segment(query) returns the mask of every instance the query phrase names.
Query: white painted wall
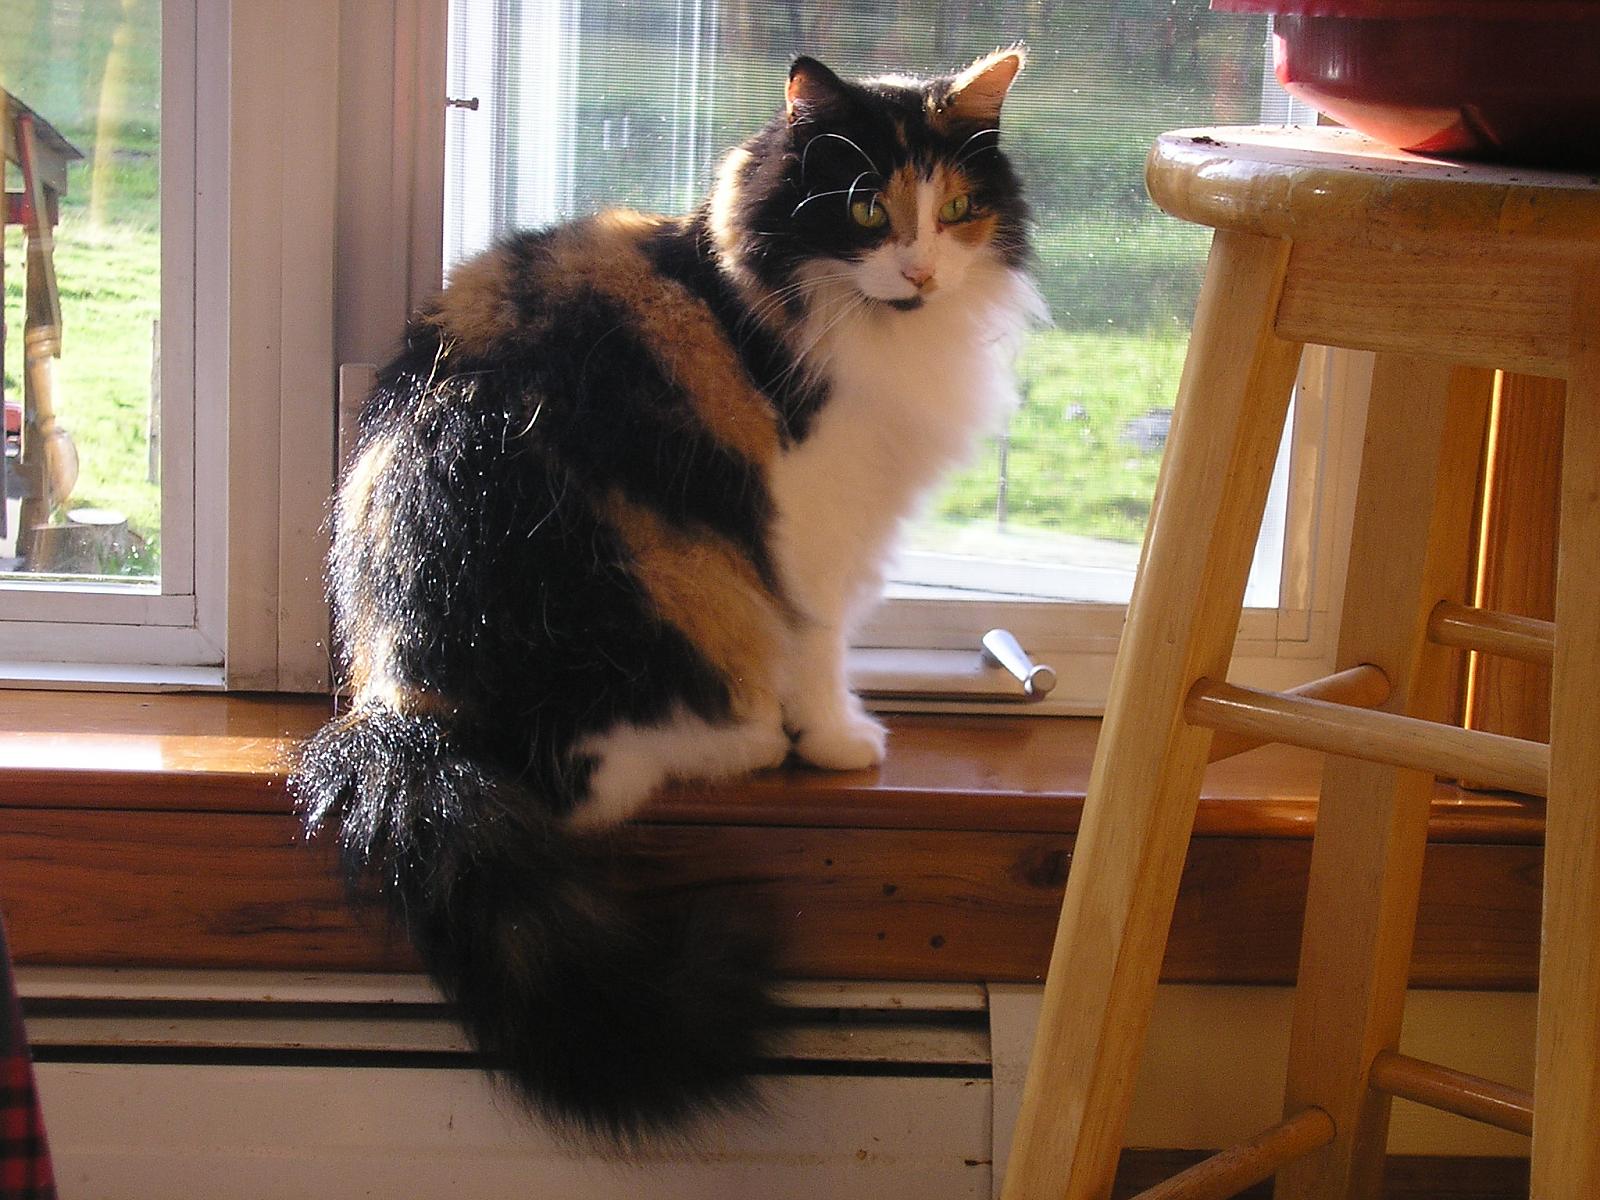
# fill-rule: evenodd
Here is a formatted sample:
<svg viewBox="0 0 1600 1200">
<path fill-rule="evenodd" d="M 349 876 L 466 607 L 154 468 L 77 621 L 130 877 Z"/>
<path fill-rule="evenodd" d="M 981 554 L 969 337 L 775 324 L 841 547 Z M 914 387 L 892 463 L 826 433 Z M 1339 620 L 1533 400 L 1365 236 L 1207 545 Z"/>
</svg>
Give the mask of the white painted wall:
<svg viewBox="0 0 1600 1200">
<path fill-rule="evenodd" d="M 1039 987 L 804 983 L 785 990 L 796 1009 L 836 1012 L 840 1019 L 809 1024 L 784 1052 L 798 1073 L 773 1079 L 768 1113 L 720 1123 L 700 1154 L 670 1149 L 633 1164 L 596 1162 L 554 1141 L 527 1121 L 474 1071 L 454 1069 L 188 1065 L 41 1064 L 40 1087 L 64 1196 L 111 1200 L 200 1195 L 215 1200 L 330 1196 L 667 1200 L 761 1197 L 776 1200 L 978 1200 L 998 1193 L 1039 1008 Z M 220 1016 L 44 1016 L 32 1022 L 39 1045 L 316 1046 L 357 1050 L 453 1049 L 460 1037 L 446 1021 L 329 1018 L 326 1006 L 344 1001 L 428 1004 L 432 989 L 413 977 L 298 977 L 156 972 L 22 972 L 23 993 L 37 998 L 201 1000 L 234 1007 Z M 1160 989 L 1128 1132 L 1130 1146 L 1187 1149 L 1217 1147 L 1248 1136 L 1278 1120 L 1291 996 L 1284 988 L 1167 986 Z M 1409 999 L 1403 1051 L 1525 1088 L 1532 1082 L 1533 995 L 1423 991 Z M 1397 1101 L 1390 1149 L 1402 1154 L 1524 1155 L 1527 1140 Z M 928 1064 L 979 1066 L 992 1062 L 991 1079 L 927 1077 Z M 806 1062 L 861 1063 L 854 1076 L 807 1074 Z M 982 1012 L 987 996 L 988 1024 L 944 1021 L 938 1014 Z M 280 1006 L 255 1019 L 244 1008 L 268 998 Z M 282 1005 L 319 1004 L 301 1017 Z"/>
<path fill-rule="evenodd" d="M 564 1148 L 514 1114 L 475 1072 L 296 1068 L 78 1066 L 45 1064 L 38 1073 L 62 1195 L 82 1200 L 246 1200 L 302 1200 L 307 1197 L 502 1200 L 524 1196 L 553 1200 L 980 1200 L 990 1195 L 989 1139 L 990 1089 L 987 1081 L 951 1079 L 809 1078 L 785 1081 L 775 1088 L 771 1116 L 724 1123 L 704 1155 L 667 1152 L 637 1166 L 594 1161 Z"/>
</svg>

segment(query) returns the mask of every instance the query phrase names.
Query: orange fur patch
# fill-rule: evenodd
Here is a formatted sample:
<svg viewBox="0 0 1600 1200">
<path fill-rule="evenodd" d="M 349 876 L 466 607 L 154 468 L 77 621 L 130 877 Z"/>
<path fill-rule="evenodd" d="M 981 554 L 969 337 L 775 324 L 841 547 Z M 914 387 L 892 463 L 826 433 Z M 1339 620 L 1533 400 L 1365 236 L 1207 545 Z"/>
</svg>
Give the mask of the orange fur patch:
<svg viewBox="0 0 1600 1200">
<path fill-rule="evenodd" d="M 998 221 L 994 216 L 981 214 L 952 224 L 940 226 L 944 232 L 965 244 L 976 247 L 987 244 L 993 237 Z M 940 205 L 959 195 L 971 195 L 974 185 L 970 177 L 959 168 L 941 165 L 935 173 L 935 184 L 940 190 Z"/>
<path fill-rule="evenodd" d="M 457 345 L 474 356 L 486 353 L 496 341 L 518 327 L 519 317 L 509 295 L 511 265 L 504 250 L 496 247 L 452 269 L 448 287 L 438 296 L 422 319 L 440 330 L 446 353 Z"/>
<path fill-rule="evenodd" d="M 350 464 L 339 487 L 339 499 L 344 524 L 350 527 L 367 527 L 371 516 L 373 494 L 379 480 L 393 462 L 395 451 L 394 443 L 386 437 L 367 444 Z"/>
<path fill-rule="evenodd" d="M 612 492 L 603 509 L 633 558 L 634 570 L 658 615 L 685 635 L 698 651 L 729 680 L 736 710 L 744 714 L 772 701 L 776 689 L 775 671 L 785 627 L 779 601 L 766 590 L 751 563 L 726 540 L 708 531 L 690 535 L 672 527 L 654 512 Z"/>
<path fill-rule="evenodd" d="M 639 248 L 639 241 L 667 223 L 666 219 L 620 211 L 607 213 L 572 229 L 554 243 L 550 281 L 553 287 L 581 285 L 592 288 L 626 307 L 663 368 L 685 390 L 701 420 L 718 440 L 759 465 L 767 462 L 777 453 L 779 442 L 777 419 L 768 400 L 753 387 L 744 368 L 709 309 L 677 283 L 658 274 Z"/>
<path fill-rule="evenodd" d="M 917 234 L 917 202 L 920 177 L 914 168 L 908 165 L 897 168 L 886 182 L 881 194 L 881 201 L 889 210 L 891 235 L 896 241 L 907 242 L 914 240 Z"/>
<path fill-rule="evenodd" d="M 992 215 L 981 215 L 946 227 L 946 231 L 954 238 L 966 244 L 976 247 L 987 245 L 993 238 L 999 220 Z"/>
</svg>

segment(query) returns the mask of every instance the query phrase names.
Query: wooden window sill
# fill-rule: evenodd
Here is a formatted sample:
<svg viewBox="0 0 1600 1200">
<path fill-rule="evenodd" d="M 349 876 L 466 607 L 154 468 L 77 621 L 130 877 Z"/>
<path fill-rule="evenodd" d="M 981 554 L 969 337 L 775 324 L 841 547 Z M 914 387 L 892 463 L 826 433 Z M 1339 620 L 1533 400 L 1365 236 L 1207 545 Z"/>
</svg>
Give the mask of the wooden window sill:
<svg viewBox="0 0 1600 1200">
<path fill-rule="evenodd" d="M 0 900 L 18 961 L 37 964 L 352 970 L 405 970 L 414 965 L 405 946 L 343 900 L 327 847 L 300 838 L 280 767 L 288 749 L 327 717 L 326 700 L 280 697 L 0 692 Z M 791 916 L 784 967 L 797 978 L 1029 980 L 1043 976 L 1099 722 L 1080 718 L 902 716 L 893 717 L 890 757 L 880 770 L 835 775 L 794 767 L 722 787 L 676 787 L 651 804 L 628 834 L 638 887 L 746 893 Z M 1208 775 L 1163 976 L 1172 981 L 1277 983 L 1292 979 L 1321 757 L 1274 746 L 1215 765 Z M 1531 988 L 1537 961 L 1542 807 L 1537 801 L 1439 786 L 1413 976 L 1420 986 Z"/>
</svg>

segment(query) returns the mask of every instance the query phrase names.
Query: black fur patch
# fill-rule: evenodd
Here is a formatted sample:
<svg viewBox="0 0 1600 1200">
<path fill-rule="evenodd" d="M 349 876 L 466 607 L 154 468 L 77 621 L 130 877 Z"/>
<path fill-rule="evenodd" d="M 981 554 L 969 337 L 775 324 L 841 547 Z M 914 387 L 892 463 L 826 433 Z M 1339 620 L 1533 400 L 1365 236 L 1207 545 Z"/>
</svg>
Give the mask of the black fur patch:
<svg viewBox="0 0 1600 1200">
<path fill-rule="evenodd" d="M 374 496 L 388 516 L 383 531 L 342 529 L 331 561 L 335 615 L 347 651 L 365 640 L 387 637 L 392 645 L 391 670 L 408 686 L 437 694 L 476 717 L 474 738 L 513 776 L 531 772 L 547 804 L 566 812 L 575 802 L 562 772 L 567 748 L 577 739 L 624 721 L 643 723 L 661 719 L 677 702 L 712 720 L 728 713 L 728 686 L 678 630 L 655 618 L 620 540 L 597 514 L 602 489 L 613 484 L 650 495 L 687 520 L 697 502 L 711 508 L 706 480 L 682 484 L 663 455 L 642 451 L 608 469 L 603 452 L 622 438 L 592 403 L 542 405 L 543 388 L 566 381 L 534 363 L 488 367 L 457 360 L 458 373 L 440 376 L 427 333 L 415 330 L 402 368 L 386 372 L 369 415 L 364 447 L 386 440 L 395 446 Z M 737 496 L 743 483 L 733 471 L 716 482 Z"/>
</svg>

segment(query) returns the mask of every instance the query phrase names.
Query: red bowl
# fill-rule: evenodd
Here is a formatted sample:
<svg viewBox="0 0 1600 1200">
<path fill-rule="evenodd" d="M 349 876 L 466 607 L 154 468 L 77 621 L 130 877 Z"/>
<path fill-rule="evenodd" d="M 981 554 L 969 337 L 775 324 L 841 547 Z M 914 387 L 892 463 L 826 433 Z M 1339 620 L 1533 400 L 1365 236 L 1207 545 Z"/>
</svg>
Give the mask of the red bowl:
<svg viewBox="0 0 1600 1200">
<path fill-rule="evenodd" d="M 1213 0 L 1213 8 L 1274 12 L 1274 58 L 1277 77 L 1286 90 L 1336 120 L 1391 145 L 1417 152 L 1567 167 L 1600 166 L 1600 5 L 1589 0 L 1512 3 L 1472 0 Z"/>
</svg>

